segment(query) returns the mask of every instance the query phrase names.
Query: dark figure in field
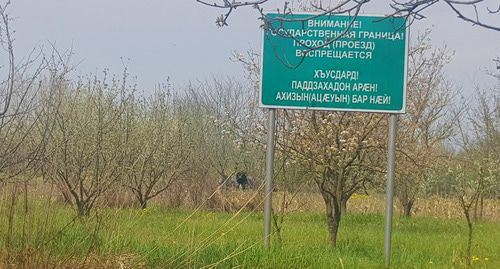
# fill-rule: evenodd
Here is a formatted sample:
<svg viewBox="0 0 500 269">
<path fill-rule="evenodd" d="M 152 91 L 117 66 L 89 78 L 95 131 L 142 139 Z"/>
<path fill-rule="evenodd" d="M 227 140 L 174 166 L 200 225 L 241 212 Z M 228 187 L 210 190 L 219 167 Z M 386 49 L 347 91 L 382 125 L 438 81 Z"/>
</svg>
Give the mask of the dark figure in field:
<svg viewBox="0 0 500 269">
<path fill-rule="evenodd" d="M 239 188 L 242 189 L 246 189 L 249 185 L 249 181 L 245 172 L 238 172 L 236 175 L 236 182 Z"/>
</svg>

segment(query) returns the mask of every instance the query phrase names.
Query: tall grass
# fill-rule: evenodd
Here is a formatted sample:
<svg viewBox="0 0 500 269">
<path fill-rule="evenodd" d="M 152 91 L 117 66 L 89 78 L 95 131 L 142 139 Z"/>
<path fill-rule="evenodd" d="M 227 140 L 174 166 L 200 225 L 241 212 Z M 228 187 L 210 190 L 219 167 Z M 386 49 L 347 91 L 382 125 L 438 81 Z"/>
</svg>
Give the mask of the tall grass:
<svg viewBox="0 0 500 269">
<path fill-rule="evenodd" d="M 323 213 L 294 212 L 288 215 L 282 231 L 283 242 L 274 241 L 270 249 L 266 250 L 262 243 L 262 213 L 242 211 L 237 214 L 220 212 L 180 210 L 153 206 L 145 210 L 135 209 L 99 209 L 90 219 L 74 219 L 74 213 L 65 205 L 40 199 L 31 199 L 29 203 L 29 219 L 19 213 L 12 219 L 13 227 L 8 252 L 12 254 L 7 265 L 13 268 L 226 268 L 384 268 L 383 247 L 384 217 L 380 214 L 362 213 L 351 213 L 344 217 L 339 236 L 339 246 L 334 249 L 327 246 L 327 232 Z M 461 219 L 442 219 L 431 217 L 396 218 L 394 222 L 392 263 L 394 268 L 460 268 L 464 266 L 463 254 L 466 243 L 466 225 Z M 473 252 L 475 268 L 500 268 L 500 224 L 496 222 L 478 222 L 476 226 Z M 6 233 L 10 222 L 5 219 L 8 200 L 5 195 L 0 206 L 1 214 L 0 225 L 2 253 L 2 260 L 6 258 Z M 24 206 L 20 199 L 14 208 L 21 213 Z M 22 261 L 23 257 L 33 257 L 34 261 Z M 26 229 L 22 229 L 22 225 L 28 225 Z"/>
</svg>

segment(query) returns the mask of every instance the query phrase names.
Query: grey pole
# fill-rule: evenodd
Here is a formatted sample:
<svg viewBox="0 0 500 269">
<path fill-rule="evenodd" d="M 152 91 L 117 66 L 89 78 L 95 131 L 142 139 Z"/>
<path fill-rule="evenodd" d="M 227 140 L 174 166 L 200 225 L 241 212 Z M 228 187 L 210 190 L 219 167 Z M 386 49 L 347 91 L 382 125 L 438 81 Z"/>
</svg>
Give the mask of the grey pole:
<svg viewBox="0 0 500 269">
<path fill-rule="evenodd" d="M 390 267 L 391 249 L 392 223 L 393 209 L 393 184 L 395 165 L 396 134 L 397 132 L 397 114 L 391 114 L 389 120 L 388 148 L 388 159 L 387 174 L 386 197 L 386 211 L 385 234 L 385 266 Z"/>
<path fill-rule="evenodd" d="M 266 155 L 265 186 L 265 192 L 264 215 L 264 243 L 265 247 L 269 247 L 270 236 L 271 232 L 272 205 L 272 193 L 273 187 L 272 182 L 274 163 L 275 141 L 275 113 L 276 109 L 273 108 L 269 109 L 268 124 L 268 134 Z"/>
</svg>

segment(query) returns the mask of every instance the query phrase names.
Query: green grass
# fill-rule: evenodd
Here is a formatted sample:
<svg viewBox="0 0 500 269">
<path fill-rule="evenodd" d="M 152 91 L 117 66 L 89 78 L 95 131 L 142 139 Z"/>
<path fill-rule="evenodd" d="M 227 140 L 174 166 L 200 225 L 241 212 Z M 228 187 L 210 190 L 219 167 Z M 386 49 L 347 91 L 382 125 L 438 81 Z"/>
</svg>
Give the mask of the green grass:
<svg viewBox="0 0 500 269">
<path fill-rule="evenodd" d="M 26 223 L 21 215 L 14 220 L 15 226 L 13 239 L 9 249 L 21 249 L 27 245 L 33 250 L 30 255 L 50 257 L 51 262 L 81 263 L 87 255 L 87 267 L 100 267 L 119 268 L 119 264 L 126 264 L 127 268 L 142 266 L 149 268 L 199 268 L 210 265 L 225 268 L 384 268 L 383 240 L 384 236 L 384 217 L 380 215 L 351 214 L 344 217 L 340 228 L 338 248 L 333 249 L 328 246 L 326 225 L 322 214 L 297 213 L 287 216 L 282 233 L 283 243 L 272 241 L 272 247 L 267 251 L 262 245 L 263 222 L 261 214 L 243 212 L 237 215 L 217 212 L 199 212 L 190 217 L 191 212 L 164 208 L 104 210 L 86 220 L 73 219 L 74 213 L 70 209 L 59 206 L 48 207 L 40 205 L 32 205 Z M 463 255 L 466 244 L 466 227 L 464 221 L 429 218 L 403 218 L 395 217 L 393 229 L 393 245 L 392 262 L 393 268 L 463 268 Z M 500 223 L 475 223 L 473 254 L 479 259 L 474 262 L 474 268 L 500 268 Z M 5 252 L 7 229 L 5 203 L 0 211 L 0 246 Z M 22 226 L 23 222 L 28 232 L 22 241 Z"/>
</svg>

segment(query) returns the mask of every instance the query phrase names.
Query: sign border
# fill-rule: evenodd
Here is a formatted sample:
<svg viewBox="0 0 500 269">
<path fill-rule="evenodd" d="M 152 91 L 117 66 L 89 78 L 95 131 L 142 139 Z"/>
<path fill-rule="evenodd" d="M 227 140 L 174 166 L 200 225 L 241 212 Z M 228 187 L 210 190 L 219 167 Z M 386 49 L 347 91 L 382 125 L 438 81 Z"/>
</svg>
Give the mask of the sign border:
<svg viewBox="0 0 500 269">
<path fill-rule="evenodd" d="M 402 108 L 399 110 L 382 110 L 364 109 L 342 108 L 314 107 L 300 106 L 301 107 L 291 106 L 269 105 L 262 104 L 262 95 L 263 91 L 262 87 L 263 79 L 264 51 L 264 42 L 266 29 L 262 29 L 261 38 L 260 72 L 259 91 L 259 107 L 264 108 L 281 109 L 304 110 L 334 111 L 347 112 L 381 113 L 398 114 L 402 114 L 406 113 L 407 86 L 408 72 L 408 60 L 410 32 L 410 26 L 408 21 L 406 21 L 405 29 L 405 57 L 403 87 L 403 96 Z M 388 15 L 374 14 L 359 14 L 355 17 L 375 17 L 386 18 Z M 290 15 L 307 15 L 316 16 L 322 14 L 317 12 L 296 12 Z M 280 15 L 278 12 L 264 12 L 265 16 L 272 14 Z M 323 16 L 337 17 L 341 16 L 352 17 L 348 15 L 325 15 Z"/>
</svg>

